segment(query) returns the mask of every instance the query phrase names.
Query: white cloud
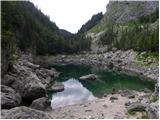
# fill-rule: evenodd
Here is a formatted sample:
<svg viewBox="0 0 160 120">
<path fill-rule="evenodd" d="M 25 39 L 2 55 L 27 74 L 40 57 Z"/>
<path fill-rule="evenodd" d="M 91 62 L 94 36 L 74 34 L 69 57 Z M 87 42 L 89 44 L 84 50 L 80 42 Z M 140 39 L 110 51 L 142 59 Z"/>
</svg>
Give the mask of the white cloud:
<svg viewBox="0 0 160 120">
<path fill-rule="evenodd" d="M 32 2 L 36 5 L 37 5 L 40 10 L 45 14 L 50 16 L 51 21 L 54 21 L 57 25 L 59 28 L 68 30 L 69 31 L 74 33 L 77 32 L 80 27 L 91 18 L 93 14 L 95 14 L 99 12 L 101 12 L 105 13 L 106 9 L 106 6 L 109 1 L 110 0 L 29 0 Z"/>
</svg>

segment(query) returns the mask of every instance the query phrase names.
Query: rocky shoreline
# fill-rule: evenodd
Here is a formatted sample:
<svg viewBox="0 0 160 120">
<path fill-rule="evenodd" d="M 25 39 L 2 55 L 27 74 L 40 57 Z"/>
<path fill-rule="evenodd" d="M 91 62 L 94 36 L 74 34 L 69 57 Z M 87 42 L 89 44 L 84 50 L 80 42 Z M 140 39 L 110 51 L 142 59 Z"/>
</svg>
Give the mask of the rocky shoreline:
<svg viewBox="0 0 160 120">
<path fill-rule="evenodd" d="M 138 73 L 147 77 L 155 81 L 159 80 L 158 79 L 158 66 L 154 65 L 154 64 L 150 67 L 135 66 L 136 64 L 136 52 L 132 51 L 127 51 L 124 53 L 115 51 L 114 53 L 93 54 L 71 55 L 62 55 L 46 57 L 47 56 L 33 58 L 32 56 L 28 55 L 21 55 L 17 62 L 12 66 L 7 74 L 2 77 L 1 82 L 1 104 L 2 108 L 1 113 L 1 118 L 8 118 L 13 119 L 20 118 L 24 119 L 31 118 L 51 119 L 52 118 L 132 118 L 132 116 L 127 115 L 127 106 L 133 105 L 132 103 L 137 103 L 141 105 L 145 102 L 145 113 L 137 116 L 136 114 L 133 118 L 140 117 L 147 114 L 151 118 L 158 118 L 158 100 L 159 88 L 157 85 L 154 93 L 149 93 L 145 91 L 141 92 L 144 96 L 139 96 L 139 92 L 135 92 L 135 96 L 130 98 L 122 95 L 123 91 L 120 93 L 116 93 L 113 95 L 108 95 L 104 96 L 104 98 L 89 102 L 77 105 L 69 106 L 62 108 L 51 110 L 51 102 L 48 98 L 47 91 L 60 91 L 64 89 L 63 85 L 56 83 L 55 78 L 60 74 L 54 68 L 50 69 L 46 68 L 50 65 L 56 64 L 63 65 L 69 64 L 82 65 L 80 64 L 88 65 L 92 65 L 102 67 L 105 69 L 122 70 L 128 70 Z M 114 105 L 117 106 L 118 104 L 123 105 L 121 113 L 117 112 L 111 111 L 106 110 L 105 106 L 109 106 L 114 108 Z M 101 104 L 107 104 L 103 106 L 101 110 L 96 110 L 96 108 L 100 108 Z M 115 113 L 109 116 L 107 116 L 111 113 Z M 94 108 L 89 109 L 92 105 Z M 113 101 L 114 104 L 109 103 Z M 125 104 L 123 100 L 123 99 L 125 99 Z M 99 115 L 95 115 L 96 112 Z M 138 100 L 142 98 L 142 100 Z M 80 107 L 84 106 L 84 108 Z"/>
<path fill-rule="evenodd" d="M 45 112 L 44 111 L 48 109 L 52 109 L 50 107 L 51 102 L 48 98 L 47 93 L 48 87 L 54 85 L 54 78 L 58 76 L 60 74 L 54 69 L 48 69 L 44 68 L 39 65 L 33 64 L 33 60 L 31 56 L 27 55 L 22 55 L 18 60 L 10 69 L 8 73 L 2 77 L 1 82 L 1 109 L 2 107 L 1 114 L 1 118 L 7 119 L 8 118 L 12 119 L 19 118 L 25 119 L 26 118 L 32 118 L 36 119 L 38 118 L 43 119 L 43 118 L 47 119 L 51 118 L 50 115 Z"/>
<path fill-rule="evenodd" d="M 118 91 L 117 93 L 113 94 L 109 94 L 105 96 L 101 99 L 99 99 L 80 104 L 67 106 L 66 107 L 58 108 L 48 112 L 50 115 L 57 119 L 131 119 L 140 118 L 140 119 L 145 117 L 148 118 L 158 118 L 158 105 L 157 107 L 158 101 L 155 103 L 150 104 L 149 96 L 152 94 L 148 92 L 141 92 L 125 90 L 126 91 Z M 130 111 L 135 112 L 134 114 L 130 113 Z M 132 98 L 131 96 L 132 94 Z"/>
<path fill-rule="evenodd" d="M 159 63 L 154 61 L 150 59 L 147 60 L 147 65 L 140 65 L 141 63 L 141 61 L 137 60 L 137 57 L 138 53 L 132 50 L 124 51 L 119 50 L 117 51 L 113 51 L 104 53 L 96 54 L 92 54 L 88 53 L 76 55 L 66 55 L 48 56 L 39 56 L 34 59 L 35 60 L 34 62 L 41 65 L 46 66 L 44 67 L 51 65 L 65 65 L 69 64 L 80 65 L 85 65 L 96 66 L 101 67 L 105 69 L 112 69 L 118 71 L 126 72 L 128 75 L 129 71 L 131 73 L 135 73 L 145 78 L 152 80 L 156 82 L 158 81 L 159 73 Z"/>
</svg>

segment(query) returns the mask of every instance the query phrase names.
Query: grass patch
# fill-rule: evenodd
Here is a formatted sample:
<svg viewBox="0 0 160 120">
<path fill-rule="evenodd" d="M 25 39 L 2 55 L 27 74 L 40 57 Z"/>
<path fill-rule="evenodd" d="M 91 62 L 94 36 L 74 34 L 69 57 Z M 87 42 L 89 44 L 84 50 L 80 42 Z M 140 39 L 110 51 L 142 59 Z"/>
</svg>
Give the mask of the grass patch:
<svg viewBox="0 0 160 120">
<path fill-rule="evenodd" d="M 142 66 L 148 66 L 154 63 L 155 64 L 159 62 L 159 53 L 157 52 L 141 52 L 143 53 L 139 53 L 136 58 L 137 62 L 137 65 Z"/>
<path fill-rule="evenodd" d="M 149 119 L 149 116 L 148 115 L 144 115 L 140 118 L 143 119 Z"/>
<path fill-rule="evenodd" d="M 105 27 L 104 26 L 100 26 L 102 25 L 99 23 L 93 27 L 89 30 L 89 32 L 94 33 L 98 33 L 105 30 Z"/>
<path fill-rule="evenodd" d="M 158 97 L 156 96 L 151 96 L 150 101 L 152 102 L 156 102 L 158 99 Z"/>
<path fill-rule="evenodd" d="M 145 112 L 145 107 L 143 106 L 137 106 L 137 107 L 129 109 L 128 112 L 128 114 L 133 115 L 135 115 L 136 112 Z"/>
</svg>

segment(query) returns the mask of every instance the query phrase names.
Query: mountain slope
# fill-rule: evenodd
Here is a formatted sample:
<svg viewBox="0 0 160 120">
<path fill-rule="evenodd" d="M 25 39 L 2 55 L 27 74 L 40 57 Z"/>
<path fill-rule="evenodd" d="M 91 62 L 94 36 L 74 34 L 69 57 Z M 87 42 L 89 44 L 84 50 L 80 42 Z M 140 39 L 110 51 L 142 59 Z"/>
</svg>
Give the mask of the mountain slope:
<svg viewBox="0 0 160 120">
<path fill-rule="evenodd" d="M 110 50 L 113 48 L 123 49 L 124 50 L 129 49 L 133 49 L 139 51 L 149 51 L 153 52 L 158 51 L 158 41 L 159 43 L 158 36 L 158 31 L 159 23 L 157 22 L 159 18 L 159 9 L 158 11 L 159 6 L 158 1 L 110 1 L 108 5 L 107 6 L 107 11 L 102 19 L 99 24 L 98 24 L 88 31 L 88 35 L 92 37 L 93 38 L 92 43 L 92 45 L 97 46 L 98 49 L 103 48 L 103 51 Z M 152 24 L 154 24 L 154 27 L 152 27 Z M 92 50 L 96 48 L 95 46 Z M 103 33 L 104 34 L 99 34 L 99 33 Z"/>
<path fill-rule="evenodd" d="M 2 16 L 1 15 L 2 21 L 2 41 L 1 39 L 2 50 L 1 54 L 2 58 L 2 74 L 6 72 L 9 68 L 9 64 L 10 65 L 18 59 L 19 53 L 20 52 L 26 53 L 30 53 L 34 55 L 59 54 L 69 54 L 78 52 L 82 50 L 87 50 L 89 47 L 89 41 L 85 38 L 83 34 L 75 36 L 67 31 L 61 30 L 58 28 L 54 22 L 50 21 L 49 17 L 45 15 L 32 4 L 31 2 L 27 1 L 1 1 L 1 6 L 2 6 L 1 10 Z M 69 40 L 64 40 L 67 39 Z M 87 42 L 87 47 L 86 45 Z"/>
<path fill-rule="evenodd" d="M 98 13 L 92 16 L 92 18 L 83 25 L 82 26 L 78 32 L 81 33 L 87 32 L 89 30 L 94 26 L 99 23 L 99 22 L 103 17 L 103 15 L 101 11 L 100 13 Z"/>
<path fill-rule="evenodd" d="M 66 39 L 70 39 L 70 38 L 74 37 L 75 34 L 73 34 L 63 29 L 60 29 L 60 32 L 62 36 Z"/>
</svg>

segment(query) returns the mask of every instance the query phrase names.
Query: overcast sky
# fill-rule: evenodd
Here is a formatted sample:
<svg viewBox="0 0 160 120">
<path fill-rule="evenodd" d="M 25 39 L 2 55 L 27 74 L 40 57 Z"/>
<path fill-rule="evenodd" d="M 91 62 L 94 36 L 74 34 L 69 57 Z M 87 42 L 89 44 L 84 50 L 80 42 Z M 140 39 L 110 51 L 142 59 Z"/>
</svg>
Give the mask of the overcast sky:
<svg viewBox="0 0 160 120">
<path fill-rule="evenodd" d="M 106 9 L 106 5 L 108 4 L 109 0 L 29 0 L 33 3 L 45 14 L 50 16 L 50 20 L 56 23 L 56 24 L 60 29 L 64 29 L 69 31 L 73 33 L 76 33 L 84 23 L 85 23 L 95 14 L 101 12 L 105 13 Z"/>
</svg>

